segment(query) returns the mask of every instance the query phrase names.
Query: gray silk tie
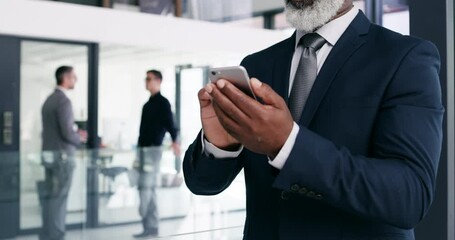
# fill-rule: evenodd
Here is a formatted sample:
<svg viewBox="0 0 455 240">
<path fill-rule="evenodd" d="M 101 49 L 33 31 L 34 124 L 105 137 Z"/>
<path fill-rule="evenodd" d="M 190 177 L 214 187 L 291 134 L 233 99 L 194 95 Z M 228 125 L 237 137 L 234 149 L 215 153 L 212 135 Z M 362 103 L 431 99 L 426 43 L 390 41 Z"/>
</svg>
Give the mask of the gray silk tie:
<svg viewBox="0 0 455 240">
<path fill-rule="evenodd" d="M 315 80 L 317 76 L 317 58 L 316 53 L 327 41 L 317 33 L 310 33 L 305 35 L 301 38 L 298 45 L 304 48 L 296 73 L 291 91 L 289 98 L 289 108 L 294 120 L 294 121 L 298 122 L 300 119 L 307 100 L 309 96 Z"/>
</svg>

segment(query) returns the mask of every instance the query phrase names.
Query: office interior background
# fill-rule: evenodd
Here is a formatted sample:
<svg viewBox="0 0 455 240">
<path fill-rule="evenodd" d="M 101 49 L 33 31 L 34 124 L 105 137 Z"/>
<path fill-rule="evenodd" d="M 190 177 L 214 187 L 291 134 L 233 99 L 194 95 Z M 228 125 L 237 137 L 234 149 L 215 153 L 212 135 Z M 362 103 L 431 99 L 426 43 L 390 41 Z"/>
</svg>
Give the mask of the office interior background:
<svg viewBox="0 0 455 240">
<path fill-rule="evenodd" d="M 37 183 L 45 177 L 41 161 L 41 105 L 55 87 L 54 72 L 59 65 L 73 65 L 79 79 L 75 89 L 70 95 L 77 124 L 88 132 L 89 138 L 86 146 L 78 151 L 76 168 L 68 200 L 67 239 L 131 239 L 132 234 L 141 231 L 140 218 L 137 210 L 139 202 L 137 189 L 130 185 L 128 171 L 112 172 L 111 169 L 131 169 L 136 158 L 141 109 L 150 95 L 144 88 L 145 71 L 153 68 L 163 71 L 162 94 L 169 99 L 180 132 L 179 137 L 182 147 L 182 156 L 175 157 L 170 147 L 170 135 L 165 140 L 160 182 L 157 192 L 160 215 L 160 238 L 165 239 L 241 239 L 245 214 L 245 189 L 242 173 L 228 190 L 217 196 L 207 197 L 195 196 L 179 181 L 181 160 L 186 149 L 193 141 L 201 127 L 197 97 L 197 92 L 208 82 L 207 73 L 210 67 L 238 65 L 243 57 L 289 37 L 294 31 L 286 22 L 282 0 L 67 0 L 57 1 L 35 0 L 1 0 L 0 6 L 0 239 L 36 239 L 42 225 Z M 416 239 L 454 240 L 454 190 L 454 46 L 453 1 L 397 0 L 359 0 L 354 3 L 375 23 L 406 35 L 410 34 L 431 40 L 438 46 L 443 62 L 441 76 L 446 112 L 444 148 L 440 163 L 437 196 L 427 218 L 416 229 Z"/>
</svg>

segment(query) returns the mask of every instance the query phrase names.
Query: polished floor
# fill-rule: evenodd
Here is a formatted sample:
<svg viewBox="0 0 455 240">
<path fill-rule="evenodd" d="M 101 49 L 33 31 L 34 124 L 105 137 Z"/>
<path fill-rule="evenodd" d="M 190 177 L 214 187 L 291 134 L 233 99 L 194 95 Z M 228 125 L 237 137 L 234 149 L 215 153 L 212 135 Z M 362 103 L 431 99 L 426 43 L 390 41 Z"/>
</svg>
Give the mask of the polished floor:
<svg viewBox="0 0 455 240">
<path fill-rule="evenodd" d="M 151 239 L 187 240 L 242 240 L 242 235 L 243 227 L 241 226 L 216 229 L 203 231 L 191 232 L 176 234 L 172 234 L 172 230 L 186 220 L 181 220 L 177 221 L 173 220 L 171 221 L 165 221 L 160 224 L 160 236 Z M 129 224 L 129 225 L 110 227 L 106 227 L 95 229 L 88 229 L 68 231 L 65 239 L 68 240 L 124 240 L 130 240 L 134 239 L 131 235 L 141 232 L 141 224 Z M 229 216 L 232 220 L 232 221 L 244 219 L 244 213 L 234 213 Z M 14 239 L 18 240 L 34 240 L 38 239 L 36 235 L 28 235 L 26 236 L 21 236 Z M 205 226 L 200 226 L 201 230 Z"/>
<path fill-rule="evenodd" d="M 216 196 L 196 196 L 190 193 L 185 185 L 175 188 L 157 188 L 157 198 L 160 215 L 160 234 L 156 239 L 185 240 L 233 240 L 242 239 L 242 234 L 245 217 L 245 206 L 244 183 L 236 180 L 225 192 Z M 71 230 L 67 231 L 66 240 L 92 240 L 114 239 L 124 240 L 135 239 L 131 236 L 141 232 L 140 218 L 138 214 L 138 203 L 137 190 L 133 188 L 114 187 L 112 194 L 99 197 L 99 207 L 98 212 L 100 228 Z M 23 232 L 34 233 L 20 236 L 16 240 L 31 240 L 38 239 L 36 233 L 41 225 L 40 209 L 36 192 L 22 192 L 21 209 L 21 225 Z M 67 214 L 67 224 L 84 223 L 87 217 L 85 204 L 72 204 Z M 85 197 L 76 195 L 71 201 L 76 202 L 87 202 Z M 74 206 L 79 206 L 79 210 Z"/>
</svg>

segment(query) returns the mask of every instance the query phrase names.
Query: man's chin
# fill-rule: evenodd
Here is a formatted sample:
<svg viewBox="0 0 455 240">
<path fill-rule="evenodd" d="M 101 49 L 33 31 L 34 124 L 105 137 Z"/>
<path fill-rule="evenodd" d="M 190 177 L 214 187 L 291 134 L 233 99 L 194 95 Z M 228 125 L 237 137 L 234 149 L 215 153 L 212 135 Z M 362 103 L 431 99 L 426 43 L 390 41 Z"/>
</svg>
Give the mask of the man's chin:
<svg viewBox="0 0 455 240">
<path fill-rule="evenodd" d="M 336 14 L 343 4 L 345 0 L 314 0 L 311 7 L 295 8 L 292 1 L 296 2 L 298 0 L 289 0 L 285 8 L 286 17 L 288 21 L 292 26 L 298 30 L 306 32 L 311 32 L 329 22 Z"/>
<path fill-rule="evenodd" d="M 287 2 L 289 3 L 296 8 L 299 9 L 310 7 L 314 4 L 315 0 L 288 0 Z"/>
</svg>

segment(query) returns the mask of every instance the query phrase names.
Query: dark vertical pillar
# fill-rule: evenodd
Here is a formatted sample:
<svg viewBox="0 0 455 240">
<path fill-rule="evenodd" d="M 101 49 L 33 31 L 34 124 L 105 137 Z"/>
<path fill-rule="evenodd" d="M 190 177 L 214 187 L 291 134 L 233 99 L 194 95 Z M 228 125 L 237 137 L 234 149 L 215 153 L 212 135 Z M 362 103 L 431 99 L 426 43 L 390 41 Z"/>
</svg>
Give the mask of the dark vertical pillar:
<svg viewBox="0 0 455 240">
<path fill-rule="evenodd" d="M 365 7 L 365 14 L 370 20 L 372 22 L 379 25 L 382 25 L 383 21 L 383 0 L 366 0 L 364 1 Z"/>
<path fill-rule="evenodd" d="M 268 13 L 265 13 L 263 16 L 264 21 L 263 26 L 264 29 L 275 29 L 275 17 L 276 13 L 272 12 Z"/>
<path fill-rule="evenodd" d="M 449 161 L 453 161 L 453 102 L 453 95 L 454 91 L 453 86 L 452 79 L 448 79 L 448 68 L 447 61 L 448 57 L 447 24 L 447 13 L 446 9 L 447 5 L 447 1 L 431 1 L 431 3 L 427 0 L 409 0 L 410 11 L 411 35 L 417 36 L 432 41 L 438 48 L 440 52 L 442 63 L 440 75 L 441 82 L 441 86 L 443 90 L 443 99 L 447 112 L 444 122 L 444 130 L 445 134 L 444 139 L 443 149 L 439 166 L 436 194 L 433 204 L 427 216 L 423 221 L 416 229 L 416 240 L 423 240 L 433 239 L 444 240 L 449 239 L 448 233 L 450 228 L 454 228 L 455 226 L 449 226 L 449 216 L 454 214 L 449 212 L 449 204 L 453 204 L 453 199 L 449 200 L 448 190 L 454 183 L 449 181 L 449 176 L 453 174 L 453 169 L 448 168 Z M 454 68 L 453 64 L 450 68 Z"/>
<path fill-rule="evenodd" d="M 12 238 L 16 236 L 19 230 L 20 205 L 19 184 L 20 168 L 19 161 L 20 157 L 19 152 L 19 119 L 20 107 L 19 103 L 20 89 L 20 43 L 19 39 L 12 37 L 0 36 L 0 133 L 0 239 Z"/>
<path fill-rule="evenodd" d="M 174 15 L 177 17 L 182 17 L 183 13 L 183 4 L 182 0 L 174 0 L 174 9 L 175 7 Z"/>
<path fill-rule="evenodd" d="M 88 82 L 89 80 L 88 95 L 88 144 L 89 152 L 88 152 L 90 161 L 88 162 L 87 171 L 87 208 L 86 221 L 87 227 L 92 228 L 99 226 L 99 186 L 98 182 L 99 170 L 97 165 L 99 141 L 98 132 L 98 83 L 99 49 L 99 44 L 89 44 L 89 57 L 88 55 L 89 62 L 89 75 Z"/>
<path fill-rule="evenodd" d="M 379 25 L 383 25 L 383 12 L 384 14 L 383 7 L 383 0 L 375 0 L 373 4 L 373 15 L 374 23 L 378 24 Z"/>
<path fill-rule="evenodd" d="M 373 4 L 374 4 L 373 0 L 364 0 L 365 7 L 364 8 L 364 12 L 366 16 L 367 16 L 370 21 L 374 22 L 374 18 L 373 9 L 374 9 Z"/>
<path fill-rule="evenodd" d="M 180 133 L 181 133 L 181 73 L 184 68 L 185 67 L 180 66 L 176 66 L 175 69 L 175 87 L 176 85 L 175 92 L 175 120 L 176 126 Z M 174 162 L 175 164 L 175 168 L 178 173 L 180 173 L 181 169 L 181 163 L 180 158 L 179 156 L 175 156 Z"/>
<path fill-rule="evenodd" d="M 176 125 L 178 129 L 181 129 L 181 90 L 180 92 L 181 86 L 181 76 L 182 66 L 176 66 L 175 69 L 175 82 L 176 80 L 175 89 L 175 109 L 176 113 L 175 114 L 176 121 Z"/>
<path fill-rule="evenodd" d="M 455 71 L 455 23 L 454 19 L 455 11 L 455 5 L 453 0 L 447 0 L 447 17 L 446 15 L 447 23 L 447 62 L 448 70 L 447 68 L 448 104 L 447 109 L 448 113 L 447 117 L 448 127 L 448 148 L 448 240 L 455 240 L 455 148 L 454 150 L 455 142 Z"/>
</svg>

